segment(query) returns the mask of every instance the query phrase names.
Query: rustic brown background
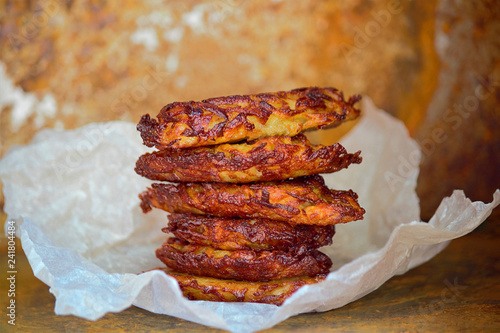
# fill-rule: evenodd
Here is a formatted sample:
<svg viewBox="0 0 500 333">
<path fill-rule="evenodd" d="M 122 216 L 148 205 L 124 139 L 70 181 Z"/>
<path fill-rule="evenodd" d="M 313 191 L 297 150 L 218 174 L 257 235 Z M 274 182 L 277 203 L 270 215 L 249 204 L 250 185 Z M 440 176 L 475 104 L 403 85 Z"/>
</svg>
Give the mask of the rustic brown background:
<svg viewBox="0 0 500 333">
<path fill-rule="evenodd" d="M 474 200 L 491 201 L 492 193 L 500 184 L 500 5 L 499 1 L 405 0 L 375 1 L 273 1 L 269 0 L 155 1 L 132 2 L 110 1 L 35 0 L 31 1 L 0 1 L 0 59 L 1 157 L 12 144 L 28 143 L 36 131 L 46 127 L 73 128 L 92 122 L 122 119 L 135 122 L 145 113 L 156 114 L 163 105 L 178 100 L 195 100 L 223 95 L 282 90 L 311 85 L 336 87 L 348 94 L 360 93 L 370 96 L 377 105 L 405 122 L 411 133 L 424 148 L 418 188 L 424 218 L 429 217 L 443 197 L 450 194 L 453 189 L 462 189 Z M 328 142 L 336 140 L 339 132 L 347 130 L 348 126 L 336 133 L 322 131 L 319 139 Z M 32 103 L 20 105 L 18 101 L 27 99 Z"/>
</svg>

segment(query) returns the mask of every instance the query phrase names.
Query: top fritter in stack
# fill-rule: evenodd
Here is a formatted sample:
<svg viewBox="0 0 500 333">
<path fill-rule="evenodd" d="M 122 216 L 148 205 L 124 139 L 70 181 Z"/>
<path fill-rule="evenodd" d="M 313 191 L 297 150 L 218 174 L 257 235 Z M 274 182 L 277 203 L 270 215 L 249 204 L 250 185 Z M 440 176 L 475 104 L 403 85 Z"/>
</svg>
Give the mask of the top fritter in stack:
<svg viewBox="0 0 500 333">
<path fill-rule="evenodd" d="M 164 270 L 177 280 L 184 294 L 191 299 L 222 301 L 242 301 L 280 304 L 302 285 L 322 281 L 333 264 L 329 257 L 318 251 L 319 247 L 331 244 L 335 232 L 334 225 L 362 219 L 365 211 L 358 205 L 357 196 L 353 191 L 338 191 L 328 189 L 319 173 L 331 173 L 361 161 L 360 152 L 350 154 L 338 143 L 330 146 L 312 145 L 301 132 L 310 129 L 336 126 L 344 121 L 358 118 L 360 111 L 352 106 L 361 98 L 357 95 L 345 100 L 342 93 L 335 89 L 311 87 L 284 92 L 214 98 L 196 102 L 178 102 L 167 105 L 159 112 L 158 121 L 145 114 L 137 126 L 146 145 L 160 150 L 140 156 L 135 171 L 148 179 L 178 183 L 157 183 L 139 195 L 144 213 L 155 207 L 169 212 L 169 223 L 164 232 L 174 234 L 156 252 L 157 257 L 171 269 Z"/>
</svg>

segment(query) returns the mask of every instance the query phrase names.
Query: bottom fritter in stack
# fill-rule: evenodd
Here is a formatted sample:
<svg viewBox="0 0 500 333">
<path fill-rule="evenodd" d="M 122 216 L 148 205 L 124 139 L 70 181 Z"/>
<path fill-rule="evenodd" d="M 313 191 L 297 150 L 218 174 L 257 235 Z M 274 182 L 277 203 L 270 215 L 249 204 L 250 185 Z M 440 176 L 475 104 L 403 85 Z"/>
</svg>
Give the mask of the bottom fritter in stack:
<svg viewBox="0 0 500 333">
<path fill-rule="evenodd" d="M 356 194 L 352 191 L 329 190 L 319 173 L 334 172 L 361 161 L 360 152 L 350 154 L 339 144 L 328 146 L 310 144 L 301 132 L 307 129 L 338 125 L 345 120 L 357 118 L 359 111 L 352 106 L 360 99 L 357 95 L 345 101 L 343 95 L 334 88 L 321 88 L 311 87 L 284 92 L 215 98 L 197 102 L 172 103 L 164 107 L 156 120 L 144 115 L 138 127 L 145 144 L 160 150 L 140 156 L 135 172 L 150 179 L 175 183 L 156 183 L 139 195 L 144 213 L 155 207 L 169 212 L 168 225 L 163 231 L 172 235 L 156 252 L 156 256 L 167 266 L 163 270 L 176 279 L 185 297 L 196 300 L 260 302 L 279 305 L 303 285 L 317 283 L 325 278 L 332 264 L 331 259 L 316 249 L 331 244 L 336 224 L 362 219 L 365 211 L 358 204 Z"/>
</svg>

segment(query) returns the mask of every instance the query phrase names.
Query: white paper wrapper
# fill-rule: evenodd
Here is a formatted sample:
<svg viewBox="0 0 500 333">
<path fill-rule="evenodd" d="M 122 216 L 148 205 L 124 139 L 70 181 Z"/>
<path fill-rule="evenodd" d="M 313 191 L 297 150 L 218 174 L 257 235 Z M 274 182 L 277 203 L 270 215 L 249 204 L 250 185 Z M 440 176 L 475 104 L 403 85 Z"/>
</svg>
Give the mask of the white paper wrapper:
<svg viewBox="0 0 500 333">
<path fill-rule="evenodd" d="M 332 189 L 352 189 L 358 193 L 360 203 L 367 211 L 364 220 L 338 226 L 333 245 L 322 249 L 335 263 L 326 281 L 300 289 L 280 307 L 263 304 L 192 301 L 183 298 L 175 280 L 158 271 L 139 272 L 163 265 L 155 258 L 154 251 L 166 239 L 160 229 L 166 225 L 165 213 L 157 210 L 147 214 L 140 212 L 138 195 L 150 182 L 136 175 L 133 171 L 136 159 L 149 149 L 144 147 L 134 124 L 123 122 L 93 124 L 71 131 L 45 130 L 37 134 L 30 145 L 13 148 L 0 162 L 0 177 L 4 183 L 5 209 L 10 219 L 16 219 L 23 247 L 35 275 L 49 286 L 56 299 L 55 314 L 71 314 L 92 320 L 98 319 L 108 312 L 117 312 L 133 305 L 158 313 L 167 314 L 202 324 L 237 332 L 250 332 L 268 328 L 296 314 L 313 311 L 324 311 L 340 307 L 371 292 L 393 276 L 404 272 L 430 259 L 446 247 L 450 240 L 469 233 L 482 223 L 500 202 L 500 190 L 495 191 L 493 203 L 470 202 L 461 191 L 455 191 L 450 198 L 445 198 L 429 223 L 419 222 L 419 203 L 415 191 L 420 152 L 416 143 L 410 139 L 403 124 L 378 109 L 365 96 L 362 121 L 341 141 L 348 151 L 362 150 L 363 163 L 324 178 Z"/>
</svg>

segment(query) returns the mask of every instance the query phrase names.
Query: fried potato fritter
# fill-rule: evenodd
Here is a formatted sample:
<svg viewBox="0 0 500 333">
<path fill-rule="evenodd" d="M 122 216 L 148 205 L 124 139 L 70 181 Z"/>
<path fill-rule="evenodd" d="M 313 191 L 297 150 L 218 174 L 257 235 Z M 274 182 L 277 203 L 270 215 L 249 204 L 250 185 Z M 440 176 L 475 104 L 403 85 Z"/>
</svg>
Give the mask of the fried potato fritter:
<svg viewBox="0 0 500 333">
<path fill-rule="evenodd" d="M 325 279 L 326 275 L 318 275 L 314 277 L 305 276 L 261 282 L 240 281 L 207 277 L 202 277 L 175 272 L 167 268 L 158 268 L 176 279 L 185 297 L 191 300 L 199 300 L 229 302 L 248 302 L 274 304 L 279 306 L 288 298 L 302 286 L 321 282 Z"/>
<path fill-rule="evenodd" d="M 300 276 L 314 276 L 328 273 L 332 263 L 328 256 L 314 249 L 300 253 L 280 251 L 263 251 L 257 252 L 250 250 L 242 250 L 234 251 L 218 250 L 211 247 L 190 244 L 173 237 L 168 239 L 161 247 L 156 250 L 156 255 L 165 265 L 178 272 L 209 277 L 250 281 L 263 281 Z"/>
<path fill-rule="evenodd" d="M 234 251 L 235 250 L 252 250 L 256 251 L 269 250 L 275 250 L 300 252 L 299 249 L 312 249 L 330 245 L 335 232 L 335 225 L 324 226 L 304 225 L 293 226 L 285 222 L 262 219 L 243 219 L 215 217 L 190 214 L 170 214 L 168 218 L 168 227 L 161 229 L 166 233 L 171 232 L 176 237 L 184 241 L 194 244 L 209 246 L 217 249 Z"/>
<path fill-rule="evenodd" d="M 200 102 L 176 102 L 166 105 L 158 115 L 158 120 L 152 118 L 147 114 L 142 117 L 137 127 L 140 132 L 145 145 L 159 149 L 192 147 L 248 140 L 271 136 L 294 136 L 307 129 L 339 126 L 343 121 L 355 119 L 359 116 L 360 111 L 352 106 L 362 98 L 358 95 L 351 96 L 346 102 L 343 93 L 334 88 L 326 88 L 310 87 L 272 93 L 265 93 L 253 95 L 239 95 L 206 99 Z"/>
<path fill-rule="evenodd" d="M 338 191 L 327 189 L 321 176 L 315 175 L 295 179 L 272 182 L 241 184 L 217 183 L 180 183 L 175 185 L 171 184 L 154 184 L 140 195 L 142 211 L 147 212 L 153 207 L 165 210 L 171 213 L 191 213 L 224 217 L 257 218 L 264 218 L 286 222 L 293 225 L 301 224 L 316 225 L 330 225 L 358 220 L 362 219 L 365 211 L 357 202 L 357 194 L 352 191 Z"/>
<path fill-rule="evenodd" d="M 253 142 L 237 144 L 223 144 L 214 146 L 177 149 L 168 149 L 142 155 L 136 163 L 136 172 L 140 175 L 153 180 L 181 182 L 217 182 L 246 183 L 250 182 L 280 180 L 321 173 L 331 173 L 347 167 L 352 163 L 361 163 L 360 151 L 353 154 L 348 154 L 344 147 L 338 143 L 329 146 L 317 145 L 312 145 L 304 135 L 300 134 L 292 138 L 288 137 L 270 137 L 258 139 Z"/>
</svg>

